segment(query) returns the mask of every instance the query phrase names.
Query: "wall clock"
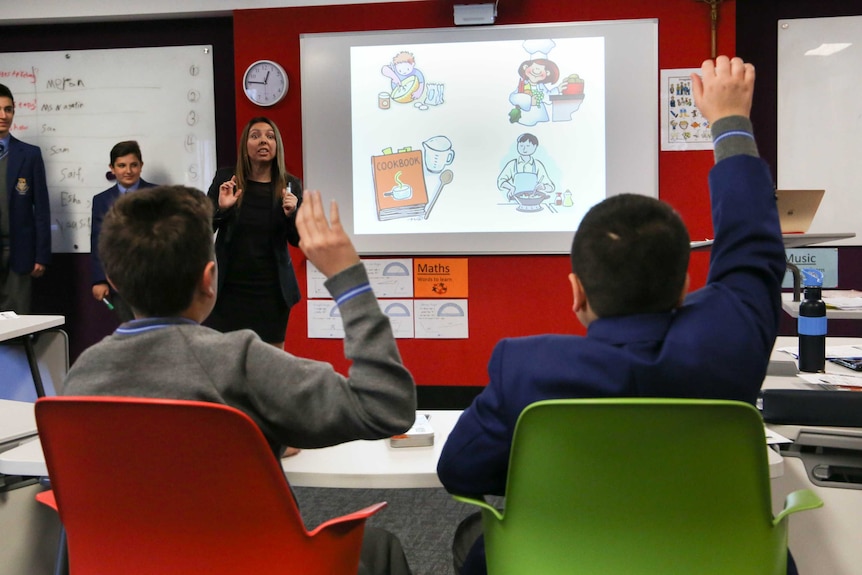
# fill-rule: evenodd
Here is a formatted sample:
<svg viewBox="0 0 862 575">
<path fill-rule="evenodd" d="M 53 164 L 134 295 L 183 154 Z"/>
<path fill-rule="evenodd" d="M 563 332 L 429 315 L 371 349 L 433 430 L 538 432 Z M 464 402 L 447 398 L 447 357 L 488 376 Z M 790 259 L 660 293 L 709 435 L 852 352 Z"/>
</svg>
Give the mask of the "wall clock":
<svg viewBox="0 0 862 575">
<path fill-rule="evenodd" d="M 243 77 L 243 90 L 246 96 L 251 102 L 260 106 L 271 106 L 282 100 L 287 94 L 289 83 L 287 74 L 282 66 L 271 60 L 264 59 L 252 63 L 247 69 Z"/>
</svg>

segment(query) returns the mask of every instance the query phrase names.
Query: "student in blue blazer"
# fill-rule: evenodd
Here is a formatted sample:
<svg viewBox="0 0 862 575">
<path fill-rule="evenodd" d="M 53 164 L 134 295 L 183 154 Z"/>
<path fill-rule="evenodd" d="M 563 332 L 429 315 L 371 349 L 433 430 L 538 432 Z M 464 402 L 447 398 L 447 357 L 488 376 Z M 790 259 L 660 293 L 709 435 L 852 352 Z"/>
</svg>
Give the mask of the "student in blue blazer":
<svg viewBox="0 0 862 575">
<path fill-rule="evenodd" d="M 45 170 L 41 150 L 36 146 L 22 142 L 10 134 L 15 114 L 15 104 L 13 94 L 7 86 L 0 84 L 0 246 L 2 250 L 2 261 L 0 265 L 0 311 L 11 310 L 21 314 L 28 314 L 30 310 L 32 278 L 42 277 L 51 258 L 50 209 Z"/>
<path fill-rule="evenodd" d="M 111 150 L 109 169 L 117 183 L 93 197 L 91 227 L 91 263 L 92 295 L 98 301 L 104 301 L 113 309 L 122 323 L 134 319 L 134 314 L 126 302 L 109 284 L 102 266 L 98 251 L 98 242 L 104 216 L 117 199 L 123 194 L 140 189 L 154 187 L 154 185 L 142 179 L 141 174 L 143 166 L 141 148 L 136 140 L 118 142 Z"/>
<path fill-rule="evenodd" d="M 438 464 L 438 477 L 449 492 L 471 495 L 504 495 L 513 430 L 521 410 L 537 400 L 564 398 L 625 397 L 672 397 L 740 400 L 754 404 L 766 372 L 781 313 L 780 287 L 785 271 L 785 258 L 771 174 L 758 154 L 749 117 L 754 87 L 754 68 L 740 59 L 723 57 L 703 62 L 701 76 L 691 75 L 696 105 L 711 124 L 716 162 L 709 175 L 714 238 L 706 287 L 688 293 L 689 234 L 680 217 L 670 206 L 654 198 L 629 194 L 615 195 L 592 208 L 583 219 L 572 242 L 570 282 L 575 316 L 587 328 L 586 336 L 548 335 L 505 339 L 498 343 L 489 361 L 489 383 L 460 418 L 444 446 Z M 481 523 L 474 514 L 459 526 L 453 547 L 456 572 L 460 575 L 486 573 Z M 796 573 L 791 560 L 787 573 Z"/>
</svg>

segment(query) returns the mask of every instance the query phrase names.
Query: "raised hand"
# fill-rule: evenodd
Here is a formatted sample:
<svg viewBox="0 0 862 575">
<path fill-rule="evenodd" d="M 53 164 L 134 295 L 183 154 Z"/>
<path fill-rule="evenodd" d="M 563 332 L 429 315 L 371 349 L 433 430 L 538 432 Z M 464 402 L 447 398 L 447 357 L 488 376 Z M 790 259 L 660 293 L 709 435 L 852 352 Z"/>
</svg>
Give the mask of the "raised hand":
<svg viewBox="0 0 862 575">
<path fill-rule="evenodd" d="M 730 59 L 725 56 L 720 56 L 714 60 L 705 60 L 702 65 L 700 75 L 692 74 L 692 90 L 696 105 L 706 119 L 712 123 L 724 117 L 735 115 L 749 117 L 752 104 L 755 76 L 754 66 L 737 57 Z"/>
<path fill-rule="evenodd" d="M 232 175 L 231 179 L 221 184 L 219 190 L 218 207 L 222 210 L 226 210 L 234 206 L 243 193 L 243 190 L 237 188 L 236 177 Z"/>
<path fill-rule="evenodd" d="M 310 261 L 328 278 L 358 263 L 360 259 L 349 237 L 341 225 L 337 204 L 333 199 L 330 205 L 330 215 L 331 223 L 327 220 L 320 192 L 314 190 L 304 192 L 304 201 L 297 213 L 296 224 L 300 237 L 299 247 Z"/>
</svg>

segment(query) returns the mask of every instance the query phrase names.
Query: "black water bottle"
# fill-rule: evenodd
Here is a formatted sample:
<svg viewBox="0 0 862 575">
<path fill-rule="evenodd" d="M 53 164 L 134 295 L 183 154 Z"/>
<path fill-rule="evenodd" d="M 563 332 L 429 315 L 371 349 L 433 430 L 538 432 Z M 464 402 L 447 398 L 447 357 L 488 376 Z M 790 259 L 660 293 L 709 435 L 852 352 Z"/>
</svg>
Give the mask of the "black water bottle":
<svg viewBox="0 0 862 575">
<path fill-rule="evenodd" d="M 799 358 L 799 370 L 805 372 L 823 372 L 825 368 L 825 340 L 827 328 L 826 306 L 821 297 L 823 273 L 818 270 L 810 269 L 805 269 L 801 271 L 804 279 L 804 297 L 800 304 L 798 316 Z"/>
</svg>

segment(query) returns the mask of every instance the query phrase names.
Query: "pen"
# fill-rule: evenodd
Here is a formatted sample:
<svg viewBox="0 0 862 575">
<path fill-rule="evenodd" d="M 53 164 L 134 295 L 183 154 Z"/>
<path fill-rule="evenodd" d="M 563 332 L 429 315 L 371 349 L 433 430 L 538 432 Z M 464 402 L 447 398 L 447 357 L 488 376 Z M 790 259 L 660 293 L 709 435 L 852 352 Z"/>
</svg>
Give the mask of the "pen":
<svg viewBox="0 0 862 575">
<path fill-rule="evenodd" d="M 114 310 L 114 306 L 107 298 L 103 298 L 102 300 L 104 304 L 108 307 L 108 309 L 113 311 Z"/>
</svg>

